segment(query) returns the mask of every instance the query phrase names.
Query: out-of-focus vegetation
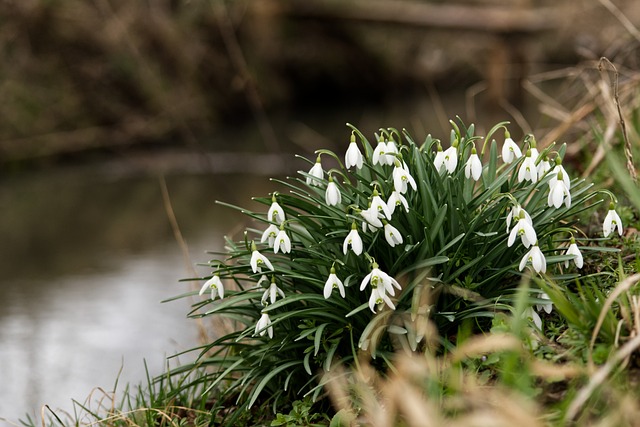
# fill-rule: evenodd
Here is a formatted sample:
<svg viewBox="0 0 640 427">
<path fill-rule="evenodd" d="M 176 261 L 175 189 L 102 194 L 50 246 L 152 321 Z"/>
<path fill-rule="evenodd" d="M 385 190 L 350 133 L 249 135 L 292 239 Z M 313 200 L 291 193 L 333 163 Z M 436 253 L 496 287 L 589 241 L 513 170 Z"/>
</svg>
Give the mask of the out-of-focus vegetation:
<svg viewBox="0 0 640 427">
<path fill-rule="evenodd" d="M 638 22 L 639 8 L 635 1 L 621 1 L 610 11 L 609 0 L 506 2 L 482 0 L 441 3 L 417 1 L 336 2 L 319 0 L 304 2 L 281 0 L 223 2 L 206 0 L 137 2 L 118 0 L 96 0 L 85 2 L 32 0 L 3 2 L 0 6 L 0 53 L 3 66 L 0 72 L 0 161 L 8 162 L 96 150 L 116 150 L 138 143 L 166 143 L 196 145 L 221 127 L 256 120 L 263 136 L 263 148 L 275 149 L 279 146 L 265 113 L 305 105 L 310 106 L 375 102 L 396 94 L 427 95 L 431 86 L 444 91 L 466 89 L 475 82 L 486 81 L 488 86 L 471 92 L 487 91 L 494 100 L 513 98 L 522 76 L 575 62 L 579 59 L 607 56 L 614 60 L 638 40 L 615 12 L 619 12 L 631 22 Z"/>
</svg>

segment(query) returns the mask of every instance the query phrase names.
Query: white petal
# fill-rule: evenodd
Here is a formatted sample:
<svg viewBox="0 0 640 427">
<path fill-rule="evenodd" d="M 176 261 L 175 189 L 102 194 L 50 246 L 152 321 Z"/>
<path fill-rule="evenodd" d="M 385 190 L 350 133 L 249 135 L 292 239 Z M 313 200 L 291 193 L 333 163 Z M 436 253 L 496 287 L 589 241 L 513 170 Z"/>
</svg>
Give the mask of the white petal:
<svg viewBox="0 0 640 427">
<path fill-rule="evenodd" d="M 323 294 L 325 299 L 328 299 L 331 295 L 333 287 L 333 275 L 331 274 L 325 283 Z"/>
<path fill-rule="evenodd" d="M 434 159 L 434 166 L 437 172 L 442 172 L 444 165 L 445 156 L 443 151 L 438 151 Z"/>
<path fill-rule="evenodd" d="M 371 272 L 365 276 L 361 283 L 360 288 L 361 291 L 365 289 L 371 278 L 372 274 L 372 272 Z"/>
</svg>

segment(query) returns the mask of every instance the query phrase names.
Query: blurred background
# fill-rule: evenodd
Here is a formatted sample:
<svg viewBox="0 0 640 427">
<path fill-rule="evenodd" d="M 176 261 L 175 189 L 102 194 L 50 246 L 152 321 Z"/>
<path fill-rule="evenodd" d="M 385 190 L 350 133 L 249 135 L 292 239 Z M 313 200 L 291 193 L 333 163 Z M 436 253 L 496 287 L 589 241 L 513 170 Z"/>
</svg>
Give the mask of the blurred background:
<svg viewBox="0 0 640 427">
<path fill-rule="evenodd" d="M 199 343 L 197 324 L 186 319 L 190 301 L 159 302 L 198 286 L 178 279 L 211 273 L 193 265 L 209 260 L 206 250 L 222 250 L 223 236 L 238 234 L 242 220 L 234 211 L 215 204 L 215 199 L 252 208 L 250 197 L 267 195 L 273 188 L 266 177 L 284 176 L 309 167 L 292 153 L 310 156 L 316 148 L 330 148 L 341 154 L 349 141 L 348 121 L 370 135 L 380 127 L 406 128 L 418 141 L 428 134 L 448 139 L 448 121 L 456 116 L 485 130 L 498 121 L 509 120 L 514 137 L 534 131 L 542 146 L 553 141 L 569 142 L 568 159 L 583 176 L 592 173 L 602 152 L 615 145 L 618 120 L 613 101 L 614 69 L 599 59 L 606 56 L 619 72 L 617 95 L 629 119 L 631 136 L 637 144 L 640 27 L 640 2 L 633 0 L 466 0 L 437 1 L 399 0 L 258 0 L 252 1 L 158 0 L 135 2 L 120 0 L 6 0 L 0 3 L 0 373 L 0 416 L 15 421 L 26 413 L 39 414 L 44 404 L 69 410 L 71 397 L 83 402 L 96 386 L 111 391 L 121 369 L 121 382 L 145 380 L 144 358 L 153 376 L 161 373 L 167 356 Z M 189 253 L 180 245 L 173 213 Z"/>
</svg>

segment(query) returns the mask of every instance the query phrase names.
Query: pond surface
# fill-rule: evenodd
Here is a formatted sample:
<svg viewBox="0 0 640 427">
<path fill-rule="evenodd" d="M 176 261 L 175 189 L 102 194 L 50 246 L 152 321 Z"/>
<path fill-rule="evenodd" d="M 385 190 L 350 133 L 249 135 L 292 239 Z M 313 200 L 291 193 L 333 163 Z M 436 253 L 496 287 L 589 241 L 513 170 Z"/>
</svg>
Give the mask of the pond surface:
<svg viewBox="0 0 640 427">
<path fill-rule="evenodd" d="M 270 184 L 266 177 L 194 175 L 168 176 L 166 181 L 173 209 L 190 252 L 188 266 L 174 236 L 164 207 L 159 178 L 141 176 L 112 179 L 107 175 L 81 170 L 48 171 L 27 176 L 9 177 L 0 184 L 0 243 L 0 302 L 0 417 L 15 423 L 27 413 L 37 420 L 45 403 L 55 410 L 71 411 L 73 398 L 83 403 L 94 390 L 93 400 L 103 395 L 95 387 L 111 392 L 121 369 L 118 393 L 128 381 L 133 386 L 145 381 L 145 359 L 152 377 L 162 373 L 168 356 L 198 345 L 198 333 L 195 321 L 185 318 L 191 304 L 187 298 L 164 304 L 160 301 L 187 291 L 199 282 L 178 282 L 193 275 L 192 266 L 210 259 L 204 250 L 221 250 L 224 235 L 238 230 L 242 217 L 232 210 L 215 204 L 216 199 L 251 207 L 249 197 L 265 195 Z M 210 271 L 196 266 L 197 274 L 206 275 Z"/>
</svg>

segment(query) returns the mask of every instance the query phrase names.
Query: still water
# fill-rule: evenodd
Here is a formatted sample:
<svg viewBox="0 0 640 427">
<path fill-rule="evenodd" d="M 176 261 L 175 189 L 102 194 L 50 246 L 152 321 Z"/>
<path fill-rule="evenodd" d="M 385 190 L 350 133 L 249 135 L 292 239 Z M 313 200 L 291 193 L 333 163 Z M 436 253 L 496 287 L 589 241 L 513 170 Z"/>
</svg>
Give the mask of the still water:
<svg viewBox="0 0 640 427">
<path fill-rule="evenodd" d="M 189 290 L 196 283 L 178 282 L 181 278 L 192 277 L 191 267 L 208 260 L 205 250 L 221 250 L 224 235 L 238 229 L 241 218 L 234 210 L 216 205 L 215 199 L 250 207 L 250 196 L 263 196 L 270 190 L 267 177 L 192 175 L 172 175 L 165 178 L 172 206 L 189 249 L 188 263 L 175 239 L 166 213 L 158 178 L 147 174 L 117 178 L 85 169 L 43 171 L 34 175 L 11 176 L 0 183 L 0 407 L 0 425 L 15 423 L 27 413 L 37 420 L 44 405 L 64 411 L 72 410 L 71 398 L 83 402 L 98 387 L 110 393 L 121 370 L 117 394 L 128 381 L 133 386 L 145 381 L 145 359 L 152 375 L 163 373 L 167 356 L 197 345 L 196 321 L 185 318 L 190 302 L 186 299 L 165 303 L 161 301 Z M 198 275 L 208 275 L 207 269 L 195 266 Z"/>
</svg>

